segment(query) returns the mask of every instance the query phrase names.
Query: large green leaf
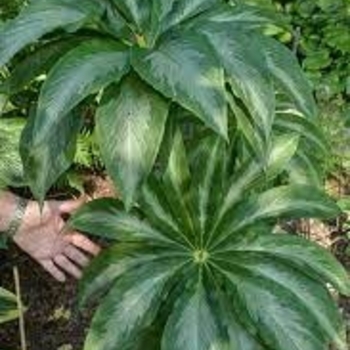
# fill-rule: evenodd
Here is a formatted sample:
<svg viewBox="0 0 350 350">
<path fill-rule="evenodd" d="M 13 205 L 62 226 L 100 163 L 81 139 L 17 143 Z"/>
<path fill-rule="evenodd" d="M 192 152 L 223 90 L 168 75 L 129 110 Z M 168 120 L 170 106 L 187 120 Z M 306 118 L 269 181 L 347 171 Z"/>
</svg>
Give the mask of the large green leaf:
<svg viewBox="0 0 350 350">
<path fill-rule="evenodd" d="M 317 125 L 314 121 L 309 120 L 301 116 L 285 113 L 279 113 L 275 121 L 274 128 L 277 130 L 284 132 L 293 132 L 297 134 L 308 143 L 312 143 L 312 145 L 316 151 L 316 149 L 320 151 L 325 155 L 329 153 L 329 140 L 326 139 L 322 131 Z"/>
<path fill-rule="evenodd" d="M 170 257 L 179 257 L 182 255 L 185 259 L 189 259 L 189 254 L 185 255 L 178 251 L 170 249 L 164 246 L 149 245 L 142 243 L 122 243 L 120 242 L 103 251 L 89 266 L 84 273 L 83 277 L 79 284 L 79 297 L 80 305 L 84 306 L 88 301 L 92 301 L 97 295 L 100 295 L 107 291 L 114 281 L 123 274 L 127 273 L 130 269 L 143 266 L 153 261 L 165 262 Z"/>
<path fill-rule="evenodd" d="M 126 19 L 134 24 L 136 33 L 142 33 L 144 26 L 150 20 L 151 0 L 113 0 L 113 3 L 115 6 L 123 15 Z"/>
<path fill-rule="evenodd" d="M 15 295 L 14 295 L 8 291 L 2 288 L 0 288 L 0 324 L 6 322 L 13 320 L 19 317 L 19 312 L 17 308 L 17 300 Z"/>
<path fill-rule="evenodd" d="M 227 158 L 225 141 L 216 135 L 208 135 L 205 139 L 201 139 L 197 148 L 193 151 L 192 158 L 191 167 L 193 175 L 192 182 L 192 189 L 194 192 L 195 215 L 199 223 L 199 228 L 201 237 L 207 232 L 211 223 L 211 217 L 222 200 L 222 195 L 225 184 L 226 159 Z M 197 170 L 201 168 L 201 172 Z"/>
<path fill-rule="evenodd" d="M 267 256 L 297 268 L 302 273 L 304 273 L 310 277 L 318 279 L 331 284 L 344 295 L 350 295 L 350 282 L 348 274 L 331 253 L 314 243 L 302 238 L 288 235 L 278 234 L 259 235 L 255 234 L 252 238 L 247 240 L 239 239 L 240 235 L 237 235 L 236 238 L 221 247 L 216 254 L 225 256 L 234 255 L 236 251 L 255 253 Z"/>
<path fill-rule="evenodd" d="M 272 75 L 279 86 L 295 103 L 299 110 L 307 117 L 315 118 L 317 113 L 317 109 L 310 84 L 304 75 L 299 65 L 295 56 L 283 45 L 277 41 L 271 38 L 261 36 L 259 40 L 266 53 L 268 62 L 269 71 Z"/>
<path fill-rule="evenodd" d="M 21 147 L 26 176 L 37 199 L 42 200 L 47 190 L 70 165 L 73 159 L 75 148 L 75 140 L 81 124 L 82 118 L 68 112 L 89 95 L 96 92 L 114 81 L 118 81 L 128 68 L 128 55 L 123 45 L 108 40 L 96 39 L 84 43 L 72 50 L 59 61 L 50 72 L 41 90 L 36 115 L 31 117 L 26 127 Z"/>
<path fill-rule="evenodd" d="M 73 2 L 69 0 L 32 0 L 29 6 L 25 7 L 21 14 L 13 20 L 9 21 L 2 27 L 0 37 L 0 66 L 4 65 L 18 52 L 27 45 L 35 41 L 43 35 L 52 31 L 57 28 L 63 27 L 69 25 L 82 24 L 89 19 L 97 18 L 102 14 L 104 7 L 102 1 L 88 0 L 84 0 L 77 2 Z"/>
<path fill-rule="evenodd" d="M 164 95 L 172 99 L 193 113 L 216 132 L 225 137 L 227 136 L 227 111 L 225 98 L 224 79 L 224 73 L 217 60 L 214 53 L 203 38 L 193 34 L 188 33 L 178 34 L 161 41 L 152 51 L 144 50 L 135 51 L 133 57 L 133 67 L 140 75 L 145 80 Z"/>
<path fill-rule="evenodd" d="M 56 40 L 44 45 L 31 54 L 24 58 L 21 62 L 17 64 L 7 80 L 6 80 L 1 88 L 11 94 L 17 93 L 29 84 L 37 77 L 41 74 L 46 74 L 53 65 L 59 58 L 82 41 L 82 38 L 67 38 L 60 40 Z"/>
<path fill-rule="evenodd" d="M 236 207 L 232 207 L 227 213 L 218 231 L 220 236 L 225 238 L 232 235 L 261 220 L 283 218 L 281 217 L 296 218 L 303 218 L 310 217 L 327 218 L 334 217 L 340 214 L 340 210 L 334 201 L 317 188 L 305 185 L 288 185 L 276 187 L 258 195 L 254 195 L 245 200 Z M 215 245 L 219 245 L 222 239 L 217 239 Z"/>
<path fill-rule="evenodd" d="M 266 169 L 266 175 L 269 180 L 281 174 L 285 170 L 286 170 L 290 162 L 293 158 L 298 150 L 299 142 L 299 135 L 295 133 L 288 133 L 280 135 L 273 137 L 272 145 L 269 156 Z"/>
<path fill-rule="evenodd" d="M 332 305 L 331 300 L 323 286 L 313 282 L 310 278 L 295 274 L 294 270 L 282 265 L 274 264 L 263 260 L 261 264 L 249 262 L 244 264 L 247 259 L 243 259 L 242 264 L 235 262 L 226 266 L 225 273 L 229 287 L 234 290 L 234 305 L 241 313 L 240 318 L 249 317 L 258 331 L 258 335 L 269 348 L 280 350 L 297 350 L 308 349 L 312 350 L 323 349 L 329 335 L 322 332 L 326 329 L 333 337 L 337 336 L 338 329 L 334 329 L 331 320 L 338 324 L 339 319 L 337 313 L 337 309 Z M 279 277 L 277 283 L 274 279 L 274 274 Z M 318 303 L 323 299 L 321 309 Z M 326 320 L 327 325 L 321 324 Z M 273 265 L 273 271 L 269 270 Z"/>
<path fill-rule="evenodd" d="M 162 302 L 162 297 L 166 296 L 166 288 L 169 281 L 174 274 L 183 264 L 180 260 L 169 260 L 164 263 L 155 262 L 129 271 L 118 280 L 104 299 L 93 319 L 92 325 L 85 343 L 84 350 L 93 350 L 97 349 L 112 350 L 117 348 L 121 350 L 126 349 L 136 336 L 144 329 L 150 326 L 155 319 L 159 308 Z"/>
<path fill-rule="evenodd" d="M 206 23 L 196 29 L 205 35 L 215 50 L 223 65 L 228 80 L 235 95 L 242 99 L 250 113 L 254 119 L 255 123 L 254 127 L 263 131 L 265 139 L 269 137 L 275 113 L 275 94 L 271 79 L 268 72 L 266 59 L 263 48 L 259 40 L 256 40 L 254 35 L 238 30 L 232 31 L 231 24 L 208 24 Z"/>
<path fill-rule="evenodd" d="M 213 6 L 216 2 L 216 0 L 191 0 L 187 1 L 181 0 L 171 0 L 172 5 L 171 9 L 170 6 L 165 8 L 166 12 L 163 9 L 162 17 L 159 18 L 163 20 L 163 26 L 162 30 L 164 31 L 192 17 L 192 18 Z"/>
<path fill-rule="evenodd" d="M 296 273 L 295 269 L 284 261 L 279 260 L 278 256 L 254 252 L 250 252 L 248 245 L 247 250 L 240 249 L 233 255 L 225 254 L 218 258 L 222 258 L 222 262 L 228 262 L 224 269 L 230 272 L 235 270 L 237 266 L 240 277 L 249 276 L 256 278 L 257 283 L 262 280 L 266 281 L 266 286 L 270 283 L 275 286 L 274 289 L 279 289 L 281 294 L 291 292 L 296 301 L 295 303 L 307 308 L 307 313 L 304 324 L 308 324 L 315 325 L 321 328 L 329 338 L 337 338 L 340 328 L 341 320 L 337 308 L 332 301 L 332 297 L 324 286 L 320 283 L 311 279 L 300 271 Z M 308 323 L 306 317 L 311 317 Z"/>
<path fill-rule="evenodd" d="M 229 93 L 227 95 L 229 105 L 236 121 L 238 130 L 243 136 L 249 151 L 254 158 L 258 159 L 260 163 L 264 164 L 267 160 L 269 149 L 269 140 L 267 140 L 262 129 L 256 126 L 256 124 L 252 118 L 250 117 L 249 112 L 242 103 L 235 98 Z"/>
<path fill-rule="evenodd" d="M 173 145 L 169 157 L 167 168 L 163 177 L 165 193 L 167 199 L 170 206 L 177 217 L 180 228 L 183 233 L 189 237 L 190 241 L 193 241 L 193 238 L 195 229 L 192 211 L 190 185 L 191 177 L 184 143 L 181 131 L 177 129 L 173 141 Z"/>
<path fill-rule="evenodd" d="M 46 129 L 51 128 L 73 108 L 80 102 L 89 95 L 97 92 L 111 83 L 119 81 L 128 70 L 129 57 L 127 48 L 119 43 L 105 39 L 94 39 L 83 43 L 63 56 L 50 72 L 43 86 L 39 97 L 35 130 L 44 139 Z"/>
<path fill-rule="evenodd" d="M 112 87 L 105 96 L 98 110 L 96 119 L 97 139 L 100 146 L 103 159 L 110 174 L 121 193 L 127 208 L 130 209 L 135 199 L 138 189 L 153 167 L 163 136 L 168 113 L 168 102 L 156 92 L 138 79 L 134 78 L 128 78 L 118 87 Z"/>
<path fill-rule="evenodd" d="M 205 26 L 205 24 L 222 24 L 229 25 L 234 30 L 240 30 L 249 31 L 263 26 L 268 24 L 275 23 L 285 27 L 284 21 L 275 12 L 269 11 L 258 6 L 250 6 L 242 3 L 236 6 L 226 4 L 222 4 L 214 7 L 210 10 L 205 12 L 201 15 L 186 23 L 186 27 L 193 28 Z"/>
<path fill-rule="evenodd" d="M 57 120 L 52 128 L 41 131 L 38 134 L 35 129 L 37 118 L 34 114 L 31 115 L 23 131 L 20 146 L 20 152 L 23 164 L 25 181 L 28 183 L 35 197 L 42 202 L 48 189 L 54 184 L 62 173 L 67 170 L 73 161 L 76 147 L 76 140 L 82 125 L 82 118 L 75 113 L 69 113 L 63 118 Z"/>
<path fill-rule="evenodd" d="M 190 287 L 184 290 L 177 303 L 175 309 L 171 314 L 168 320 L 163 334 L 162 345 L 162 350 L 225 350 L 229 348 L 225 340 L 225 334 L 223 328 L 213 307 L 209 296 L 200 276 L 198 281 L 189 281 Z"/>
<path fill-rule="evenodd" d="M 288 173 L 291 183 L 300 184 L 308 184 L 322 189 L 324 185 L 325 172 L 319 159 L 312 156 L 306 153 L 299 149 L 297 153 L 291 160 L 286 169 Z"/>
<path fill-rule="evenodd" d="M 75 213 L 73 217 L 69 221 L 70 227 L 80 231 L 87 232 L 91 234 L 115 240 L 119 240 L 124 242 L 128 242 L 144 240 L 149 240 L 167 243 L 172 243 L 169 239 L 150 225 L 144 220 L 138 218 L 134 215 L 129 214 L 124 211 L 121 204 L 118 200 L 104 198 L 90 202 L 85 205 Z"/>
<path fill-rule="evenodd" d="M 143 212 L 151 223 L 159 230 L 163 232 L 166 236 L 178 243 L 186 247 L 188 246 L 193 246 L 187 235 L 183 232 L 181 223 L 179 221 L 179 217 L 175 208 L 168 201 L 169 193 L 167 196 L 167 191 L 164 186 L 161 179 L 151 175 L 146 184 L 142 187 L 142 191 L 139 202 Z"/>
</svg>

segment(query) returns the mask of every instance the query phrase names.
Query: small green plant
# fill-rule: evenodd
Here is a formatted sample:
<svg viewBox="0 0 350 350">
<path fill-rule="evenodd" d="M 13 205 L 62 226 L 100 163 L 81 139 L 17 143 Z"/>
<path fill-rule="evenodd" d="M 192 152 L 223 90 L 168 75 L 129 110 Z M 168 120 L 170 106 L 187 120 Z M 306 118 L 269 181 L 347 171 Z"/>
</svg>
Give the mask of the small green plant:
<svg viewBox="0 0 350 350">
<path fill-rule="evenodd" d="M 17 306 L 17 297 L 13 294 L 6 290 L 2 288 L 0 288 L 0 324 L 6 322 L 11 321 L 18 318 L 19 316 L 19 312 Z"/>
</svg>

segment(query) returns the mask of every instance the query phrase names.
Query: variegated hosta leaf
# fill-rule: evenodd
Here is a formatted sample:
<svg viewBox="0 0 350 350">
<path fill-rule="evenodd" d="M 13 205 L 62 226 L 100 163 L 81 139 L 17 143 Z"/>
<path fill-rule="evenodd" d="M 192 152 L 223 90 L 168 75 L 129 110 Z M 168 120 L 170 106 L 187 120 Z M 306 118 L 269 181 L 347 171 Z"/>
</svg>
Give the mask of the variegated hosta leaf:
<svg viewBox="0 0 350 350">
<path fill-rule="evenodd" d="M 70 25 L 78 25 L 94 18 L 98 18 L 103 12 L 104 6 L 102 1 L 90 0 L 84 0 L 72 3 L 70 0 L 33 0 L 21 13 L 19 16 L 3 25 L 1 29 L 0 42 L 0 66 L 7 64 L 10 59 L 27 45 L 35 41 L 39 38 L 57 28 L 61 28 Z"/>
<path fill-rule="evenodd" d="M 30 118 L 25 130 L 21 146 L 26 178 L 29 182 L 32 190 L 37 199 L 43 200 L 46 192 L 64 171 L 68 169 L 74 157 L 76 138 L 82 122 L 82 116 L 73 115 L 69 112 L 85 98 L 113 82 L 118 80 L 128 71 L 128 52 L 124 46 L 115 42 L 104 39 L 95 39 L 86 42 L 73 49 L 63 56 L 50 72 L 41 90 L 36 115 Z"/>
<path fill-rule="evenodd" d="M 6 322 L 16 319 L 19 315 L 19 312 L 17 308 L 17 300 L 15 295 L 14 295 L 8 291 L 0 287 L 0 324 Z"/>
<path fill-rule="evenodd" d="M 163 136 L 168 113 L 169 103 L 155 91 L 137 78 L 128 78 L 119 86 L 113 87 L 107 92 L 97 112 L 96 123 L 98 142 L 100 146 L 103 159 L 109 172 L 121 193 L 127 208 L 131 207 L 135 200 L 139 188 L 153 167 Z"/>
<path fill-rule="evenodd" d="M 190 111 L 208 126 L 221 135 L 227 137 L 227 113 L 225 97 L 224 78 L 224 72 L 211 48 L 206 44 L 205 40 L 197 35 L 191 35 L 186 33 L 186 35 L 177 34 L 161 42 L 157 47 L 150 51 L 146 50 L 141 50 L 133 52 L 133 68 L 139 73 L 141 77 L 156 89 L 182 106 Z"/>
</svg>

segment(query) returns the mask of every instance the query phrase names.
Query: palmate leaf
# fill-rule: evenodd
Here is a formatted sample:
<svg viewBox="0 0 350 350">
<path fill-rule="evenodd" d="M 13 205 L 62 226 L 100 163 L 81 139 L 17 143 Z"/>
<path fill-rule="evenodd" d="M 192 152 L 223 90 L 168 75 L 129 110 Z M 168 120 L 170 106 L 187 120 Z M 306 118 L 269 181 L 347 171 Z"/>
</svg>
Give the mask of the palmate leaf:
<svg viewBox="0 0 350 350">
<path fill-rule="evenodd" d="M 93 18 L 97 18 L 102 14 L 104 9 L 103 2 L 92 0 L 85 0 L 73 3 L 68 0 L 34 0 L 30 2 L 29 6 L 25 7 L 21 14 L 13 20 L 8 22 L 1 28 L 0 45 L 0 66 L 4 65 L 17 53 L 27 45 L 35 41 L 44 35 L 56 29 L 69 25 L 77 25 Z"/>
<path fill-rule="evenodd" d="M 122 242 L 101 255 L 91 266 L 83 280 L 81 294 L 83 303 L 97 295 L 104 295 L 90 330 L 85 349 L 130 349 L 139 344 L 135 334 L 146 334 L 155 319 L 162 319 L 158 327 L 164 327 L 161 343 L 161 350 L 229 350 L 309 350 L 324 349 L 332 341 L 345 350 L 340 334 L 341 318 L 327 288 L 328 283 L 345 295 L 350 295 L 350 281 L 347 273 L 330 253 L 317 245 L 299 237 L 272 233 L 273 225 L 282 215 L 323 217 L 340 213 L 333 201 L 319 191 L 305 186 L 288 185 L 263 191 L 267 176 L 259 163 L 251 162 L 241 167 L 239 173 L 228 179 L 230 172 L 219 170 L 226 167 L 216 157 L 227 145 L 217 136 L 209 135 L 191 157 L 190 172 L 181 170 L 186 168 L 185 149 L 178 130 L 175 135 L 168 175 L 179 193 L 188 199 L 186 204 L 199 209 L 186 212 L 193 216 L 192 221 L 196 223 L 198 212 L 212 225 L 196 225 L 193 233 L 183 222 L 182 207 L 170 205 L 170 198 L 165 195 L 168 183 L 161 178 L 148 182 L 143 188 L 139 210 L 145 217 L 140 225 L 140 217 L 123 211 L 110 200 L 102 199 L 83 208 L 72 218 L 73 228 L 93 232 L 100 224 L 105 237 L 119 238 Z M 296 147 L 290 140 L 290 148 L 284 149 L 281 135 L 275 143 L 275 151 L 271 153 L 270 164 L 274 176 L 285 168 L 285 164 L 280 158 L 286 153 L 291 158 Z M 145 226 L 157 231 L 157 236 L 146 234 L 136 243 L 132 238 L 139 236 Z M 230 188 L 213 185 L 219 178 L 219 173 Z M 218 210 L 210 210 L 211 200 L 218 206 Z M 83 225 L 84 216 L 91 221 L 93 225 Z M 125 222 L 139 223 L 135 226 L 131 225 L 125 231 Z M 174 163 L 183 165 L 170 171 Z M 225 213 L 220 219 L 216 212 Z"/>
<path fill-rule="evenodd" d="M 15 295 L 6 290 L 2 288 L 0 288 L 0 324 L 6 322 L 13 320 L 19 317 L 19 312 L 17 308 L 17 300 Z"/>
<path fill-rule="evenodd" d="M 120 79 L 128 71 L 128 53 L 123 45 L 107 40 L 95 39 L 84 43 L 70 51 L 62 57 L 50 72 L 41 90 L 36 115 L 31 117 L 25 129 L 21 144 L 21 153 L 26 175 L 32 190 L 37 199 L 42 200 L 50 187 L 70 165 L 74 157 L 75 141 L 83 119 L 77 115 L 73 115 L 69 112 L 87 96 L 98 91 L 111 83 Z"/>
<path fill-rule="evenodd" d="M 108 170 L 121 193 L 127 208 L 130 209 L 135 199 L 138 189 L 153 167 L 163 136 L 168 113 L 168 102 L 160 95 L 137 78 L 127 78 L 119 87 L 112 87 L 106 93 L 101 105 L 98 110 L 96 119 L 97 139 L 101 149 L 102 156 Z"/>
<path fill-rule="evenodd" d="M 211 128 L 226 138 L 227 136 L 227 114 L 225 98 L 224 79 L 224 74 L 223 70 L 216 59 L 214 54 L 203 38 L 187 33 L 185 35 L 177 33 L 174 37 L 170 37 L 166 40 L 162 41 L 157 47 L 150 51 L 146 50 L 135 50 L 133 54 L 132 64 L 134 69 L 140 74 L 140 76 L 162 94 L 178 103 L 185 108 L 189 110 Z"/>
</svg>

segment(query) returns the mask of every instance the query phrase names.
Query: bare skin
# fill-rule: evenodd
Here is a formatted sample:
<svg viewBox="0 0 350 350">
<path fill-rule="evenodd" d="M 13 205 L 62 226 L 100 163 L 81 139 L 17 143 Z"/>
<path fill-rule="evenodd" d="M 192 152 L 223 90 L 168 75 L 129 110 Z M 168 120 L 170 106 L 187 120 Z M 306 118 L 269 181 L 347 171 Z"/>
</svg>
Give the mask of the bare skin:
<svg viewBox="0 0 350 350">
<path fill-rule="evenodd" d="M 91 257 L 96 256 L 100 251 L 100 247 L 83 235 L 74 231 L 66 231 L 64 217 L 71 214 L 83 204 L 83 200 L 71 200 L 67 201 L 46 201 L 43 209 L 41 213 L 38 204 L 33 201 L 29 202 L 19 229 L 13 238 L 14 242 L 25 252 L 36 261 L 57 280 L 61 282 L 65 282 L 68 275 L 79 279 L 82 274 L 82 269 L 89 264 Z M 10 212 L 15 209 L 11 203 L 15 203 L 13 195 L 6 193 L 0 197 L 0 207 L 4 209 L 6 215 L 6 210 Z M 0 218 L 0 229 L 1 229 L 1 216 Z M 2 225 L 5 225 L 4 221 L 3 217 Z"/>
</svg>

